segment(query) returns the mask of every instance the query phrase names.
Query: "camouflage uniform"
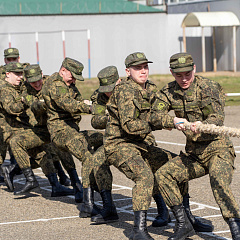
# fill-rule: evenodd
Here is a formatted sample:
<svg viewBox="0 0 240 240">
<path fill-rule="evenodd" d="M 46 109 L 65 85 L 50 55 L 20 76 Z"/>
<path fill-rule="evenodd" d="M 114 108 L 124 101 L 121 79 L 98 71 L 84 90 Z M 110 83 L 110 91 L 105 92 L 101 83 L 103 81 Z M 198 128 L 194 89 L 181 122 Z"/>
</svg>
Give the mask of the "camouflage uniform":
<svg viewBox="0 0 240 240">
<path fill-rule="evenodd" d="M 55 73 L 51 76 L 50 76 L 44 85 L 42 91 L 43 97 L 46 103 L 47 107 L 48 120 L 47 122 L 52 142 L 60 149 L 64 151 L 68 151 L 82 162 L 82 173 L 83 187 L 86 188 L 91 184 L 89 177 L 92 173 L 93 167 L 92 155 L 88 149 L 89 145 L 86 139 L 86 134 L 93 143 L 97 143 L 92 147 L 98 147 L 99 141 L 93 141 L 96 139 L 102 138 L 102 134 L 98 133 L 95 131 L 91 131 L 91 133 L 79 131 L 79 123 L 81 119 L 81 113 L 91 113 L 88 105 L 84 103 L 81 95 L 74 83 L 69 86 L 66 85 L 59 73 Z M 72 74 L 77 80 L 83 69 L 83 64 L 76 69 L 71 66 L 76 64 L 76 61 L 66 58 L 63 62 L 64 67 L 71 70 Z M 83 80 L 82 76 L 80 80 Z"/>
<path fill-rule="evenodd" d="M 42 143 L 42 139 L 46 138 L 46 134 L 37 129 L 36 131 L 33 127 L 37 122 L 31 110 L 26 104 L 22 102 L 22 98 L 21 91 L 19 86 L 15 86 L 7 82 L 2 86 L 0 95 L 1 109 L 1 115 L 3 118 L 4 124 L 2 128 L 3 130 L 3 139 L 5 143 L 10 144 L 12 150 L 18 162 L 20 168 L 25 168 L 30 167 L 29 155 L 35 159 L 38 164 L 41 164 L 41 166 L 45 172 L 49 171 L 49 162 L 51 158 L 47 153 L 46 149 L 43 147 L 36 148 L 36 143 L 37 141 Z M 33 139 L 36 133 L 40 135 L 33 141 L 29 141 L 31 142 L 31 146 L 23 152 L 18 145 L 20 142 L 24 142 L 28 139 Z M 20 65 L 19 69 L 22 70 L 22 65 L 19 63 L 12 63 L 11 65 Z"/>
<path fill-rule="evenodd" d="M 37 122 L 34 125 L 34 130 L 30 137 L 26 131 L 26 134 L 17 135 L 14 139 L 14 144 L 12 140 L 12 142 L 17 150 L 19 158 L 18 158 L 23 164 L 20 163 L 20 167 L 23 168 L 30 167 L 30 161 L 27 157 L 23 157 L 28 149 L 35 147 L 39 147 L 45 144 L 44 149 L 52 156 L 51 158 L 52 160 L 48 163 L 46 167 L 42 164 L 40 164 L 45 175 L 49 175 L 51 173 L 56 173 L 56 169 L 53 165 L 53 161 L 58 161 L 64 159 L 64 166 L 68 169 L 75 167 L 75 165 L 72 157 L 69 153 L 65 153 L 61 152 L 62 153 L 57 154 L 57 150 L 55 146 L 51 143 L 50 136 L 47 127 L 47 119 L 46 106 L 42 97 L 41 90 L 39 91 L 35 90 L 26 80 L 21 88 L 23 98 L 25 103 L 31 110 L 34 114 L 34 116 Z M 44 82 L 48 76 L 43 76 L 43 80 Z"/>
<path fill-rule="evenodd" d="M 106 140 L 104 146 L 109 163 L 112 164 L 122 172 L 129 178 L 135 182 L 132 192 L 133 211 L 148 210 L 150 204 L 153 191 L 154 181 L 154 176 L 153 172 L 165 163 L 170 159 L 172 154 L 155 146 L 155 139 L 151 132 L 152 130 L 148 122 L 151 105 L 156 87 L 151 81 L 146 81 L 146 90 L 143 90 L 141 86 L 133 81 L 130 77 L 117 85 L 112 94 L 107 105 L 110 118 L 105 131 Z"/>
<path fill-rule="evenodd" d="M 111 190 L 112 188 L 112 174 L 110 170 L 110 165 L 108 161 L 106 161 L 105 153 L 103 145 L 102 146 L 98 148 L 93 157 L 94 157 L 94 174 L 99 191 L 103 189 Z M 93 115 L 91 120 L 91 124 L 93 128 L 98 129 L 105 129 L 108 119 L 108 115 L 106 105 L 109 99 L 104 93 L 99 93 L 97 89 L 92 95 L 91 97 L 92 105 L 92 113 Z"/>
<path fill-rule="evenodd" d="M 181 204 L 183 200 L 179 190 L 178 184 L 209 174 L 211 187 L 216 201 L 221 209 L 222 214 L 225 219 L 239 217 L 238 207 L 230 188 L 234 166 L 235 153 L 232 143 L 228 137 L 203 133 L 196 134 L 189 130 L 183 131 L 186 136 L 186 153 L 182 153 L 172 160 L 167 163 L 156 172 L 156 177 L 159 182 L 160 190 L 167 204 L 172 207 Z M 170 83 L 156 94 L 157 98 L 153 106 L 154 111 L 150 121 L 157 129 L 166 128 L 174 128 L 173 117 L 167 114 L 170 110 L 174 110 L 176 117 L 184 118 L 191 122 L 200 121 L 206 124 L 214 124 L 219 126 L 223 126 L 224 116 L 224 105 L 225 97 L 220 85 L 213 81 L 196 75 L 194 80 L 188 89 L 182 90 L 176 81 Z"/>
<path fill-rule="evenodd" d="M 18 49 L 14 48 L 9 48 L 4 50 L 4 59 L 11 58 L 19 58 L 19 53 Z M 1 165 L 4 161 L 6 156 L 7 148 L 7 143 L 6 145 L 3 141 L 2 135 L 1 134 L 0 141 L 0 163 Z M 6 77 L 5 70 L 5 66 L 7 65 L 1 65 L 0 68 L 0 85 L 4 84 L 5 82 L 5 75 Z M 24 68 L 29 65 L 29 63 L 25 63 L 23 64 L 22 64 Z M 10 152 L 9 152 L 10 154 L 12 153 Z"/>
</svg>

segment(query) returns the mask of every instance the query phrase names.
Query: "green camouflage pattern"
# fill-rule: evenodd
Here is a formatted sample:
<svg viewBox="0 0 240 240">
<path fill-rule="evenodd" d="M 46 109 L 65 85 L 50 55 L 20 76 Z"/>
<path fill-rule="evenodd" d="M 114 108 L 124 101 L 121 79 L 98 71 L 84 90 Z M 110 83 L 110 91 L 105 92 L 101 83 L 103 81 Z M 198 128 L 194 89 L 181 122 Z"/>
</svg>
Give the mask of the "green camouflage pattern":
<svg viewBox="0 0 240 240">
<path fill-rule="evenodd" d="M 151 202 L 151 198 L 154 190 L 154 194 L 159 191 L 154 186 L 154 172 L 167 161 L 172 158 L 171 154 L 163 153 L 162 149 L 156 147 L 155 139 L 151 132 L 151 128 L 148 122 L 151 111 L 151 105 L 154 99 L 154 94 L 156 91 L 156 85 L 149 81 L 146 82 L 146 90 L 143 90 L 141 86 L 136 83 L 130 78 L 128 78 L 116 86 L 107 104 L 107 108 L 109 113 L 109 120 L 105 132 L 105 142 L 104 146 L 106 152 L 107 160 L 135 183 L 135 185 L 132 190 L 133 211 L 148 210 Z"/>
<path fill-rule="evenodd" d="M 42 71 L 39 65 L 40 64 L 32 64 L 34 65 L 30 65 L 24 68 L 24 73 L 26 78 L 28 82 L 36 82 L 42 79 L 43 78 L 42 73 Z"/>
<path fill-rule="evenodd" d="M 45 142 L 45 139 L 50 141 L 50 136 L 46 127 L 46 131 L 43 131 L 43 129 L 34 129 L 33 127 L 37 122 L 34 115 L 30 109 L 27 104 L 22 101 L 21 89 L 19 86 L 15 87 L 7 82 L 0 87 L 0 99 L 1 115 L 3 123 L 1 127 L 3 135 L 3 139 L 4 143 L 9 144 L 16 160 L 20 168 L 26 168 L 31 166 L 29 156 L 33 157 L 39 164 L 50 165 L 48 162 L 51 161 L 51 155 L 49 155 L 46 149 L 42 146 Z M 49 166 L 45 169 L 48 170 Z"/>
<path fill-rule="evenodd" d="M 6 74 L 5 71 L 5 66 L 7 65 L 1 65 L 0 68 L 0 81 L 3 80 L 1 81 L 5 81 Z M 26 67 L 31 64 L 28 63 L 21 63 L 23 66 L 24 69 Z M 25 81 L 26 80 L 24 72 L 23 73 L 23 81 Z"/>
<path fill-rule="evenodd" d="M 81 113 L 89 113 L 89 106 L 85 104 L 79 91 L 73 83 L 68 87 L 58 73 L 55 73 L 47 79 L 42 89 L 42 94 L 47 106 L 48 121 L 47 122 L 52 141 L 61 151 L 69 152 L 82 162 L 82 177 L 83 187 L 86 188 L 91 185 L 91 177 L 93 174 L 93 163 L 91 151 L 91 147 L 89 143 L 102 145 L 103 141 L 103 135 L 95 131 L 89 135 L 95 136 L 86 138 L 86 133 L 89 131 L 80 132 L 79 125 L 81 118 Z M 99 140 L 101 137 L 101 143 Z"/>
<path fill-rule="evenodd" d="M 72 75 L 75 79 L 80 81 L 84 81 L 84 79 L 82 75 L 83 68 L 84 68 L 83 64 L 73 59 L 67 57 L 63 60 L 62 64 L 62 68 L 63 67 L 70 71 Z"/>
<path fill-rule="evenodd" d="M 19 57 L 19 50 L 16 48 L 8 48 L 4 50 L 4 58 L 15 58 Z"/>
<path fill-rule="evenodd" d="M 184 72 L 192 71 L 193 69 L 194 64 L 193 59 L 191 55 L 187 53 L 179 53 L 172 55 L 170 58 L 170 67 L 173 73 Z"/>
<path fill-rule="evenodd" d="M 148 60 L 145 55 L 144 53 L 140 52 L 137 52 L 133 53 L 127 56 L 125 60 L 125 64 L 126 68 L 129 68 L 130 66 L 134 66 L 144 63 L 153 63 L 153 62 Z"/>
<path fill-rule="evenodd" d="M 159 185 L 159 189 L 166 203 L 170 206 L 178 205 L 182 203 L 182 196 L 180 193 L 178 184 L 209 174 L 211 187 L 216 201 L 220 208 L 224 219 L 235 217 L 239 219 L 239 210 L 236 202 L 230 188 L 234 166 L 235 153 L 232 143 L 228 137 L 203 133 L 195 134 L 189 130 L 183 131 L 186 136 L 186 154 L 182 153 L 177 157 L 167 163 L 155 173 Z M 169 127 L 163 120 L 161 124 L 162 116 L 167 115 L 170 110 L 174 110 L 176 117 L 185 118 L 190 122 L 200 121 L 206 123 L 222 126 L 224 121 L 224 112 L 225 96 L 221 86 L 217 83 L 211 80 L 196 75 L 194 81 L 187 90 L 182 90 L 175 81 L 168 84 L 156 93 L 156 98 L 153 105 L 154 119 L 158 114 L 158 120 L 152 121 L 157 123 L 157 128 Z"/>
<path fill-rule="evenodd" d="M 119 76 L 117 68 L 114 66 L 110 66 L 106 67 L 99 72 L 97 76 L 99 80 L 100 85 L 98 91 L 102 93 L 107 92 L 112 92 L 119 78 Z"/>
<path fill-rule="evenodd" d="M 97 149 L 93 156 L 94 168 L 94 175 L 99 191 L 104 190 L 112 190 L 112 183 L 113 179 L 112 174 L 110 169 L 110 165 L 106 158 L 104 149 L 103 145 Z M 106 105 L 109 99 L 109 97 L 103 93 L 100 93 L 99 90 L 94 91 L 94 92 L 91 97 L 92 105 L 92 113 L 91 124 L 93 128 L 98 129 L 105 129 L 108 119 L 108 113 L 106 107 Z"/>
<path fill-rule="evenodd" d="M 92 113 L 91 124 L 94 129 L 105 129 L 108 119 L 108 113 L 106 105 L 109 99 L 109 98 L 106 94 L 102 93 L 101 93 L 97 90 L 95 90 L 90 99 L 91 99 L 92 103 Z"/>
<path fill-rule="evenodd" d="M 12 62 L 8 63 L 8 64 L 4 66 L 5 70 L 5 72 L 23 72 L 24 70 L 23 65 L 21 63 L 17 62 Z"/>
</svg>

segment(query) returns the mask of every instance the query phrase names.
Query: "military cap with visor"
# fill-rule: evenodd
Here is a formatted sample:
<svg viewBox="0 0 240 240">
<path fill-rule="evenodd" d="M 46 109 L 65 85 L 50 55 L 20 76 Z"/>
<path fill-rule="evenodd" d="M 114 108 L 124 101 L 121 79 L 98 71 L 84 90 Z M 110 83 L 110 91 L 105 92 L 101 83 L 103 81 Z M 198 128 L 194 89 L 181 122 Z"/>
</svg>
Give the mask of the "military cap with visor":
<svg viewBox="0 0 240 240">
<path fill-rule="evenodd" d="M 28 82 L 33 83 L 31 82 L 36 82 L 42 79 L 42 71 L 39 65 L 40 64 L 32 64 L 34 65 L 30 65 L 25 68 L 24 71 L 25 76 Z"/>
<path fill-rule="evenodd" d="M 191 55 L 187 53 L 179 53 L 172 55 L 170 58 L 170 67 L 173 73 L 184 72 L 192 71 L 194 68 L 194 64 L 193 59 Z"/>
<path fill-rule="evenodd" d="M 113 91 L 114 88 L 119 78 L 119 76 L 117 68 L 114 66 L 108 66 L 100 71 L 97 76 L 99 80 L 100 84 L 98 91 L 101 92 L 106 93 L 104 92 L 109 92 Z"/>
<path fill-rule="evenodd" d="M 82 81 L 84 81 L 84 79 L 82 75 L 83 68 L 84 68 L 83 64 L 76 60 L 66 57 L 63 61 L 62 63 L 62 67 L 66 68 L 67 70 L 71 72 L 72 76 L 77 80 Z"/>
<path fill-rule="evenodd" d="M 4 52 L 4 57 L 7 58 L 15 58 L 19 57 L 19 50 L 16 48 L 7 48 L 9 49 L 5 49 Z"/>
<path fill-rule="evenodd" d="M 6 72 L 23 72 L 24 70 L 23 65 L 21 63 L 17 62 L 11 62 L 7 64 L 4 66 L 5 73 Z"/>
<path fill-rule="evenodd" d="M 129 66 L 134 66 L 139 65 L 145 63 L 153 63 L 153 62 L 148 60 L 145 55 L 144 53 L 140 52 L 136 52 L 134 53 L 133 53 L 127 56 L 125 60 L 125 64 L 126 68 L 131 67 Z"/>
</svg>

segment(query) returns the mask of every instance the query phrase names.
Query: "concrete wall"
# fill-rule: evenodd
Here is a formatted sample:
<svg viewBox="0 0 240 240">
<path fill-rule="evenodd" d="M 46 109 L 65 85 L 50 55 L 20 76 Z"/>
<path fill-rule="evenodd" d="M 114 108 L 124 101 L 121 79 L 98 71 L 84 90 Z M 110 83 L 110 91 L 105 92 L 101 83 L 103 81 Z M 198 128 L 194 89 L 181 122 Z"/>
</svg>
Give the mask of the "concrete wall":
<svg viewBox="0 0 240 240">
<path fill-rule="evenodd" d="M 0 17 L 0 54 L 6 48 L 8 48 L 8 37 L 7 33 L 19 33 L 17 34 L 11 34 L 12 47 L 17 47 L 20 51 L 21 62 L 37 63 L 35 39 L 35 32 L 40 32 L 45 31 L 45 33 L 39 33 L 39 50 L 40 64 L 44 74 L 51 74 L 59 69 L 63 58 L 63 52 L 61 30 L 69 30 L 90 29 L 91 41 L 91 77 L 96 77 L 97 73 L 104 67 L 111 65 L 116 65 L 119 70 L 120 76 L 125 76 L 125 70 L 124 61 L 127 55 L 136 51 L 141 51 L 145 53 L 149 60 L 155 62 L 150 67 L 150 74 L 164 74 L 169 73 L 169 58 L 172 54 L 183 51 L 181 22 L 187 13 L 166 14 L 164 13 L 154 13 L 150 14 L 118 14 L 96 15 L 77 15 L 55 16 L 16 16 Z M 80 32 L 66 32 L 66 56 L 74 58 L 82 62 L 85 67 L 83 74 L 86 79 L 89 75 L 88 62 L 87 35 L 86 31 Z M 221 29 L 221 32 L 217 32 L 217 38 L 224 36 L 224 39 L 220 41 L 217 52 L 219 61 L 218 70 L 231 70 L 232 65 L 231 60 L 231 45 L 229 48 L 229 42 L 231 42 L 231 34 L 228 29 Z M 201 29 L 197 28 L 188 28 L 186 32 L 187 36 L 187 45 L 188 51 L 192 54 L 197 65 L 197 70 L 201 72 Z M 212 51 L 211 28 L 205 30 L 206 42 L 207 66 L 207 70 L 212 71 Z M 240 61 L 238 58 L 238 70 L 240 70 Z M 3 58 L 0 58 L 0 64 L 3 64 Z M 237 35 L 239 43 L 239 29 Z"/>
</svg>

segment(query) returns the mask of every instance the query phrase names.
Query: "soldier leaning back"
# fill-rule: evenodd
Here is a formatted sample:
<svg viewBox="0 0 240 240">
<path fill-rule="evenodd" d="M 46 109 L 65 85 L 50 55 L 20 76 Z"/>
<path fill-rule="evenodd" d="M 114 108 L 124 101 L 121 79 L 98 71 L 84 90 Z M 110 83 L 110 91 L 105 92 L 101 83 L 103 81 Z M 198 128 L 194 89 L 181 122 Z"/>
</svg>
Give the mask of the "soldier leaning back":
<svg viewBox="0 0 240 240">
<path fill-rule="evenodd" d="M 65 58 L 58 73 L 55 73 L 49 77 L 43 87 L 42 92 L 47 108 L 48 121 L 47 122 L 48 129 L 50 133 L 52 142 L 61 150 L 69 152 L 82 162 L 82 176 L 83 188 L 88 188 L 90 184 L 94 184 L 93 170 L 93 166 L 92 155 L 89 150 L 90 145 L 96 149 L 103 144 L 103 134 L 96 131 L 79 131 L 79 121 L 80 123 L 82 113 L 90 113 L 90 108 L 84 101 L 78 89 L 75 84 L 76 80 L 80 81 L 84 80 L 82 76 L 83 67 L 82 63 L 70 58 Z M 75 178 L 78 178 L 76 170 L 73 174 L 70 175 L 71 181 L 75 181 Z"/>
</svg>

